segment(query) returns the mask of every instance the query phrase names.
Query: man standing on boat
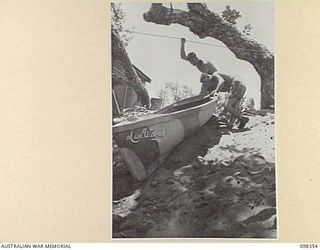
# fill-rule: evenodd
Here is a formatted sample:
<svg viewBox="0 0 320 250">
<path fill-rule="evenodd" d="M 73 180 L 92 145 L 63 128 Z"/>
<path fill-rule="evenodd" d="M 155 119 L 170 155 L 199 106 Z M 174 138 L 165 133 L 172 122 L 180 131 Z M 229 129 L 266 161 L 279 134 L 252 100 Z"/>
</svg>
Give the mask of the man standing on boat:
<svg viewBox="0 0 320 250">
<path fill-rule="evenodd" d="M 246 91 L 246 87 L 238 77 L 233 77 L 229 75 L 220 72 L 209 62 L 204 62 L 198 58 L 196 54 L 192 52 L 187 55 L 186 56 L 185 47 L 186 40 L 183 37 L 181 40 L 181 48 L 180 50 L 181 58 L 188 61 L 194 66 L 198 68 L 202 73 L 200 80 L 202 83 L 202 85 L 200 94 L 209 94 L 213 95 L 220 92 L 229 92 L 226 102 L 225 107 L 225 111 L 229 112 L 232 116 L 228 122 L 228 126 L 232 127 L 236 117 L 240 122 L 239 127 L 240 129 L 244 128 L 246 124 L 249 120 L 249 118 L 242 116 L 240 109 L 240 103 L 243 98 Z"/>
</svg>

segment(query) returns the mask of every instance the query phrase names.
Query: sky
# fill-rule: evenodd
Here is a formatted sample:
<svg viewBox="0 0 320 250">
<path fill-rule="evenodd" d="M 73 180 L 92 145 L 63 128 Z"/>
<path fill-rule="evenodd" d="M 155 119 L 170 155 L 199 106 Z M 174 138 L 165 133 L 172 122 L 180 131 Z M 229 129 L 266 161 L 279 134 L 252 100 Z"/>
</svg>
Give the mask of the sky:
<svg viewBox="0 0 320 250">
<path fill-rule="evenodd" d="M 223 45 L 224 47 L 215 47 L 206 45 L 190 43 L 186 42 L 186 54 L 192 51 L 197 54 L 199 58 L 205 61 L 210 61 L 220 71 L 238 76 L 244 81 L 247 86 L 246 97 L 253 97 L 257 108 L 260 108 L 260 80 L 259 76 L 251 64 L 245 61 L 237 59 L 232 52 L 219 41 L 213 38 L 200 39 L 195 35 L 186 27 L 176 24 L 167 26 L 146 22 L 143 18 L 143 13 L 147 12 L 151 6 L 151 2 L 122 2 L 121 6 L 126 15 L 124 26 L 134 31 L 181 38 L 182 37 L 188 40 L 219 45 Z M 136 34 L 130 34 L 131 39 L 128 44 L 127 51 L 132 63 L 134 64 L 153 80 L 146 85 L 147 89 L 149 93 L 150 97 L 158 97 L 160 89 L 164 87 L 164 82 L 177 82 L 180 84 L 185 84 L 192 88 L 197 94 L 200 90 L 201 86 L 200 79 L 201 72 L 195 67 L 180 58 L 180 39 L 175 39 L 155 37 Z M 237 26 L 242 30 L 243 26 L 250 23 L 253 27 L 250 37 L 255 40 L 263 44 L 272 52 L 274 52 L 274 2 L 270 0 L 224 1 L 218 1 L 205 2 L 210 10 L 220 14 L 229 4 L 232 9 L 238 9 L 242 16 L 238 20 Z M 183 10 L 187 10 L 187 4 L 181 3 L 173 3 L 173 8 Z M 164 6 L 170 6 L 166 2 Z"/>
</svg>

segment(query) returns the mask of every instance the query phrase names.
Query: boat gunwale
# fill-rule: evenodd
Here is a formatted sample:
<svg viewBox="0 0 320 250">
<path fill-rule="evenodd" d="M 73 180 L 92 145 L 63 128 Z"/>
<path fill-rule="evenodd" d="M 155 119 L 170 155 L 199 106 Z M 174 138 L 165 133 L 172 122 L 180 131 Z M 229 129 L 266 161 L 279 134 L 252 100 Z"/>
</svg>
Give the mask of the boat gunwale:
<svg viewBox="0 0 320 250">
<path fill-rule="evenodd" d="M 113 133 L 118 133 L 143 127 L 166 122 L 172 119 L 179 119 L 179 118 L 190 114 L 190 113 L 186 111 L 190 111 L 193 113 L 199 109 L 208 106 L 217 101 L 217 99 L 213 98 L 207 102 L 196 106 L 170 113 L 164 114 L 151 114 L 150 117 L 145 116 L 140 120 L 131 121 L 127 122 L 126 120 L 124 124 L 119 123 L 115 125 L 112 126 Z M 147 119 L 142 119 L 145 118 Z"/>
</svg>

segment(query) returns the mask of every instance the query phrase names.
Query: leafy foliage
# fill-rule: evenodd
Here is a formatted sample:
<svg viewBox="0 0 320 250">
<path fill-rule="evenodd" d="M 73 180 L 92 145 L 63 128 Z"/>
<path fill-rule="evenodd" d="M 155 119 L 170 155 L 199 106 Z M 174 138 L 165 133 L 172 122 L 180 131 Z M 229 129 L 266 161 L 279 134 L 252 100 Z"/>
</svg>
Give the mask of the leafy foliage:
<svg viewBox="0 0 320 250">
<path fill-rule="evenodd" d="M 222 18 L 230 24 L 234 26 L 237 24 L 237 20 L 241 17 L 241 12 L 235 9 L 231 9 L 230 5 L 227 5 L 225 10 L 222 13 Z M 253 28 L 251 25 L 251 22 L 243 27 L 242 33 L 249 36 L 250 35 Z"/>
<path fill-rule="evenodd" d="M 230 5 L 227 5 L 225 10 L 222 13 L 222 18 L 229 23 L 233 25 L 236 25 L 237 23 L 237 19 L 241 17 L 241 15 L 240 11 L 239 11 L 235 9 L 231 9 Z"/>
<path fill-rule="evenodd" d="M 251 32 L 253 28 L 251 25 L 251 23 L 250 23 L 246 25 L 245 25 L 242 31 L 243 33 L 247 35 L 251 35 Z"/>
<path fill-rule="evenodd" d="M 162 89 L 160 91 L 159 97 L 162 98 L 164 106 L 166 106 L 172 103 L 182 99 L 196 95 L 192 89 L 189 86 L 185 85 L 180 85 L 179 83 L 175 82 L 167 82 L 166 84 L 165 82 L 165 87 Z"/>
<path fill-rule="evenodd" d="M 121 7 L 121 3 L 111 3 L 111 28 L 119 37 L 125 46 L 127 46 L 128 42 L 130 41 L 131 37 L 129 37 L 127 32 L 123 25 L 126 15 L 124 11 L 123 11 Z"/>
</svg>

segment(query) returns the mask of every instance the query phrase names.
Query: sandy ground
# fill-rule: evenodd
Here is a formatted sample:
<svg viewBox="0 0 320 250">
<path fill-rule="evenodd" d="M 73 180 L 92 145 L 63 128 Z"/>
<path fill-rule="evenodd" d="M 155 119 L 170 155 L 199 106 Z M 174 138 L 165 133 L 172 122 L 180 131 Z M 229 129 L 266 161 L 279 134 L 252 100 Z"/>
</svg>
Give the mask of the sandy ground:
<svg viewBox="0 0 320 250">
<path fill-rule="evenodd" d="M 145 182 L 138 182 L 133 179 L 124 165 L 115 147 L 114 154 L 113 197 L 113 238 L 276 238 L 276 192 L 275 169 L 274 114 L 266 113 L 262 115 L 249 116 L 250 120 L 245 130 L 230 130 L 218 125 L 216 119 L 212 119 L 196 134 L 186 140 L 176 148 L 158 170 L 153 173 Z"/>
</svg>

